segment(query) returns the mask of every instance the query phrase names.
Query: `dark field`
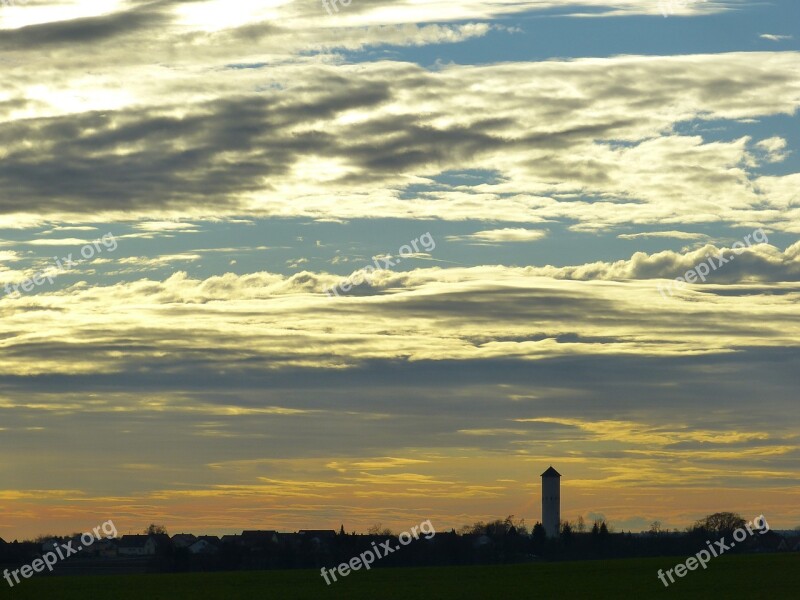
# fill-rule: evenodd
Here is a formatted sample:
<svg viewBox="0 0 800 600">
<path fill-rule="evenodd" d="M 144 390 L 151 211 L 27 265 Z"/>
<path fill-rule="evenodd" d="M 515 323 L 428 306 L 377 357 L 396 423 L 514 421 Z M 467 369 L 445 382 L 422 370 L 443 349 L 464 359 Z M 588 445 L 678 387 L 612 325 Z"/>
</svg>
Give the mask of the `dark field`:
<svg viewBox="0 0 800 600">
<path fill-rule="evenodd" d="M 625 598 L 648 600 L 652 598 L 767 599 L 796 597 L 800 584 L 800 554 L 723 556 L 711 561 L 707 569 L 690 572 L 666 589 L 656 577 L 657 570 L 670 568 L 686 558 L 669 558 L 465 567 L 376 569 L 355 572 L 327 587 L 318 571 L 278 571 L 78 577 L 39 577 L 24 581 L 12 590 L 3 582 L 0 598 L 19 600 L 83 600 L 106 597 L 116 600 L 226 600 L 272 598 L 283 600 L 339 598 L 348 600 L 407 599 L 449 600 L 505 598 L 584 599 Z"/>
</svg>

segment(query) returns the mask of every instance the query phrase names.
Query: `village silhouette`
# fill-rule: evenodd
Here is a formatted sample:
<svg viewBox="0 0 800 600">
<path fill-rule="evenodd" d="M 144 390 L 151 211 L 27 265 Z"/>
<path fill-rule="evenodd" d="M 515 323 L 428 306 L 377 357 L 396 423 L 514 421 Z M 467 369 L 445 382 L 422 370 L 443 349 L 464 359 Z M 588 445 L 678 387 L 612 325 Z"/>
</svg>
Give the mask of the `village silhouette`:
<svg viewBox="0 0 800 600">
<path fill-rule="evenodd" d="M 704 546 L 708 540 L 727 536 L 747 523 L 739 514 L 728 512 L 713 513 L 681 531 L 663 529 L 658 522 L 653 522 L 647 532 L 618 531 L 601 519 L 589 525 L 580 517 L 574 522 L 561 520 L 560 473 L 551 466 L 542 475 L 542 518 L 529 529 L 524 521 L 513 516 L 443 531 L 436 530 L 434 535 L 416 536 L 409 542 L 398 543 L 398 533 L 376 524 L 365 533 L 347 532 L 343 524 L 338 530 L 310 529 L 288 532 L 269 529 L 243 531 L 239 534 L 218 536 L 179 532 L 170 534 L 166 526 L 153 524 L 140 534 L 129 534 L 110 539 L 103 537 L 57 565 L 53 575 L 118 574 L 157 572 L 214 571 L 319 568 L 337 564 L 381 544 L 399 549 L 382 558 L 379 567 L 440 566 L 687 555 Z M 80 547 L 81 534 L 69 536 L 45 535 L 33 540 L 7 542 L 0 538 L 0 568 L 29 563 L 60 547 Z M 800 537 L 797 533 L 765 530 L 738 545 L 731 553 L 800 552 Z"/>
</svg>

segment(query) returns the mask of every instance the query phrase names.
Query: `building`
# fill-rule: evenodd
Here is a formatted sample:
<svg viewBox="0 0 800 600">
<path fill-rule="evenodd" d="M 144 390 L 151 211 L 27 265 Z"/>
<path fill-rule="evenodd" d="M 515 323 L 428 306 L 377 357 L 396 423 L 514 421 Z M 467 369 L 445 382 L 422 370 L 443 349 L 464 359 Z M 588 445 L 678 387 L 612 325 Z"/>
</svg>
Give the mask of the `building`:
<svg viewBox="0 0 800 600">
<path fill-rule="evenodd" d="M 198 539 L 195 543 L 188 547 L 189 552 L 194 555 L 205 555 L 205 556 L 217 554 L 219 551 L 217 546 L 204 539 Z"/>
<path fill-rule="evenodd" d="M 169 536 L 165 534 L 153 534 L 151 535 L 125 535 L 119 540 L 117 551 L 119 556 L 150 556 L 166 554 L 169 549 L 172 545 Z"/>
<path fill-rule="evenodd" d="M 315 550 L 320 550 L 325 548 L 329 548 L 336 538 L 336 530 L 300 530 L 299 533 L 303 542 L 310 543 Z"/>
<path fill-rule="evenodd" d="M 201 535 L 197 537 L 197 541 L 205 541 L 210 544 L 218 547 L 220 545 L 221 541 L 218 536 L 208 535 Z"/>
<path fill-rule="evenodd" d="M 252 551 L 263 551 L 278 543 L 279 539 L 279 535 L 277 531 L 273 530 L 243 530 L 240 540 L 242 546 L 249 548 Z"/>
<path fill-rule="evenodd" d="M 49 538 L 42 542 L 41 547 L 42 553 L 55 552 L 61 545 L 62 540 L 58 538 Z"/>
<path fill-rule="evenodd" d="M 560 526 L 560 480 L 561 474 L 556 471 L 551 465 L 545 472 L 541 474 L 542 482 L 542 524 L 548 537 L 558 537 Z"/>
<path fill-rule="evenodd" d="M 242 545 L 241 535 L 235 534 L 229 534 L 221 536 L 221 544 L 226 545 L 233 545 L 238 546 Z"/>
<path fill-rule="evenodd" d="M 153 556 L 156 552 L 156 544 L 152 536 L 142 535 L 123 535 L 118 546 L 118 556 Z"/>
<path fill-rule="evenodd" d="M 198 539 L 192 534 L 180 533 L 172 536 L 171 540 L 174 548 L 187 548 L 194 544 Z"/>
</svg>

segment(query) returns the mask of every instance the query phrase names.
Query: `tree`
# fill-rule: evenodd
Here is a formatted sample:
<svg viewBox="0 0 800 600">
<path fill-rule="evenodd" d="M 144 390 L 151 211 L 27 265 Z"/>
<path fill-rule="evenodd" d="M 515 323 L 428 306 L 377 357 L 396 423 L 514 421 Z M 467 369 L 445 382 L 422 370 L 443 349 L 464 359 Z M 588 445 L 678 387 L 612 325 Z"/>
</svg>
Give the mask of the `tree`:
<svg viewBox="0 0 800 600">
<path fill-rule="evenodd" d="M 534 543 L 537 547 L 541 544 L 544 544 L 547 538 L 546 532 L 544 528 L 542 523 L 537 521 L 533 527 L 531 536 Z"/>
<path fill-rule="evenodd" d="M 746 522 L 739 514 L 730 512 L 719 512 L 707 516 L 695 522 L 692 531 L 700 531 L 717 535 L 730 534 L 735 530 L 744 526 Z"/>
<path fill-rule="evenodd" d="M 525 523 L 525 519 L 523 518 L 516 523 L 515 523 L 514 527 L 516 528 L 518 534 L 523 535 L 523 536 L 528 534 L 528 529 Z"/>
<path fill-rule="evenodd" d="M 383 528 L 381 523 L 376 523 L 368 529 L 368 534 L 376 536 L 383 536 L 385 537 L 392 536 L 392 531 L 388 528 Z"/>
<path fill-rule="evenodd" d="M 457 531 L 458 536 L 468 535 L 472 533 L 472 526 L 470 525 L 462 525 Z"/>
<path fill-rule="evenodd" d="M 580 515 L 577 519 L 575 528 L 578 533 L 584 533 L 586 530 L 586 525 L 584 519 L 582 515 Z"/>
<path fill-rule="evenodd" d="M 514 515 L 508 515 L 505 520 L 500 520 L 498 519 L 487 524 L 483 527 L 482 531 L 477 531 L 474 533 L 484 533 L 490 536 L 498 536 L 500 537 L 517 533 L 521 526 L 524 527 L 524 521 L 517 524 L 514 523 Z"/>
<path fill-rule="evenodd" d="M 507 535 L 516 534 L 517 529 L 513 521 L 514 515 L 509 515 L 504 522 L 505 532 Z"/>
<path fill-rule="evenodd" d="M 150 524 L 145 531 L 145 535 L 168 535 L 167 529 L 164 525 Z"/>
<path fill-rule="evenodd" d="M 462 535 L 469 534 L 478 535 L 482 535 L 486 533 L 487 528 L 487 524 L 482 521 L 480 521 L 473 524 L 472 526 L 466 525 L 462 527 L 460 532 Z"/>
<path fill-rule="evenodd" d="M 656 520 L 651 523 L 649 533 L 652 535 L 658 535 L 663 532 L 662 525 L 660 521 Z"/>
<path fill-rule="evenodd" d="M 507 521 L 497 519 L 497 520 L 487 523 L 485 527 L 485 534 L 491 537 L 501 537 L 507 534 L 508 529 L 507 525 L 508 525 Z"/>
<path fill-rule="evenodd" d="M 600 527 L 599 531 L 599 535 L 600 539 L 604 539 L 608 538 L 609 534 L 609 530 L 607 526 L 605 521 L 603 521 Z"/>
</svg>

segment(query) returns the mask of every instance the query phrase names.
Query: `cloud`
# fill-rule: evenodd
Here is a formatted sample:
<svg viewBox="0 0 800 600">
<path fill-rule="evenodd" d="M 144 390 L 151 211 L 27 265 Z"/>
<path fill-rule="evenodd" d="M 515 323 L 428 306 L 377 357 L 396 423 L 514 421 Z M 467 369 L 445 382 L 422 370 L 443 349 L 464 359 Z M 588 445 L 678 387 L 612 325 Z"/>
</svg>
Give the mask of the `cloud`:
<svg viewBox="0 0 800 600">
<path fill-rule="evenodd" d="M 23 254 L 17 251 L 11 250 L 0 250 L 0 263 L 18 262 L 24 259 Z"/>
<path fill-rule="evenodd" d="M 198 231 L 196 225 L 188 223 L 169 221 L 147 221 L 145 222 L 134 224 L 134 228 L 149 232 L 171 232 L 175 231 L 186 232 L 190 232 L 194 233 Z"/>
<path fill-rule="evenodd" d="M 650 255 L 638 251 L 630 259 L 613 262 L 598 262 L 579 266 L 532 268 L 533 273 L 560 278 L 584 280 L 669 279 L 680 277 L 701 263 L 707 263 L 710 257 L 715 267 L 708 280 L 714 283 L 775 282 L 792 282 L 800 280 L 800 241 L 789 247 L 783 252 L 767 244 L 753 245 L 737 257 L 731 249 L 709 244 L 684 254 L 671 251 L 665 251 Z M 724 259 L 734 255 L 735 263 L 731 260 L 726 264 L 718 260 L 721 252 Z"/>
<path fill-rule="evenodd" d="M 512 242 L 528 242 L 537 241 L 547 236 L 547 231 L 521 228 L 502 228 L 504 229 L 487 230 L 465 235 L 449 236 L 445 239 L 449 241 L 471 241 L 495 243 Z"/>
<path fill-rule="evenodd" d="M 191 372 L 200 365 L 210 372 L 232 372 L 265 363 L 274 371 L 304 367 L 353 368 L 369 360 L 435 361 L 493 359 L 533 361 L 556 357 L 643 354 L 657 356 L 727 352 L 738 346 L 791 344 L 799 332 L 785 316 L 796 300 L 800 278 L 800 242 L 782 252 L 769 245 L 756 245 L 713 273 L 705 285 L 688 286 L 666 304 L 658 293 L 656 285 L 683 273 L 719 250 L 710 244 L 691 253 L 634 254 L 631 260 L 566 267 L 509 267 L 431 268 L 405 272 L 375 271 L 369 288 L 359 295 L 332 300 L 324 291 L 339 280 L 337 275 L 304 271 L 290 276 L 269 273 L 231 274 L 195 279 L 180 271 L 162 281 L 140 280 L 106 286 L 90 286 L 83 281 L 65 289 L 0 300 L 4 318 L 0 326 L 5 352 L 0 374 L 19 376 L 50 373 L 112 373 L 150 368 L 157 356 L 162 370 Z M 131 258 L 133 268 L 153 267 L 175 260 L 196 260 L 197 256 L 174 256 L 151 262 Z M 760 313 L 758 335 L 735 324 L 753 312 Z M 725 313 L 727 319 L 711 323 L 703 320 L 708 311 Z M 684 327 L 678 330 L 668 324 L 679 314 Z M 354 337 L 349 323 L 360 322 L 359 333 Z"/>
<path fill-rule="evenodd" d="M 759 38 L 773 41 L 777 41 L 775 42 L 781 41 L 794 39 L 792 35 L 788 35 L 766 34 L 762 34 Z"/>
<path fill-rule="evenodd" d="M 433 72 L 413 64 L 385 61 L 353 65 L 283 64 L 271 66 L 268 77 L 282 88 L 255 92 L 266 76 L 263 69 L 211 69 L 199 76 L 191 69 L 119 64 L 110 69 L 51 72 L 50 92 L 34 99 L 26 95 L 33 82 L 26 73 L 16 73 L 8 92 L 22 108 L 10 108 L 0 134 L 5 155 L 0 168 L 0 221 L 10 226 L 26 226 L 35 215 L 53 220 L 135 219 L 161 221 L 254 217 L 291 216 L 342 222 L 360 218 L 367 203 L 373 218 L 505 221 L 520 224 L 568 220 L 577 231 L 608 229 L 633 224 L 753 223 L 788 232 L 798 231 L 798 207 L 786 205 L 784 196 L 795 182 L 791 175 L 759 175 L 748 137 L 713 142 L 696 135 L 664 133 L 691 119 L 744 119 L 792 113 L 800 106 L 798 54 L 788 53 L 738 53 L 667 57 L 626 57 L 471 66 L 452 65 Z M 470 185 L 440 184 L 424 190 L 418 183 L 458 169 L 488 169 L 499 174 L 496 181 Z M 75 103 L 68 97 L 78 86 L 89 100 Z"/>
<path fill-rule="evenodd" d="M 85 225 L 65 225 L 63 226 L 56 226 L 42 232 L 43 236 L 44 235 L 61 232 L 70 231 L 93 231 L 97 229 L 97 227 Z"/>
<path fill-rule="evenodd" d="M 645 232 L 633 234 L 620 234 L 616 237 L 620 239 L 632 240 L 641 239 L 662 238 L 692 240 L 702 240 L 710 238 L 706 234 L 677 231 L 671 231 L 649 232 Z"/>
<path fill-rule="evenodd" d="M 160 269 L 166 266 L 170 266 L 174 263 L 185 262 L 195 262 L 202 259 L 202 255 L 198 253 L 182 253 L 178 254 L 174 254 L 155 256 L 132 256 L 113 259 L 108 259 L 108 262 L 113 263 L 117 268 L 105 274 L 111 276 L 143 272 L 156 269 Z M 94 260 L 95 264 L 105 259 Z"/>
<path fill-rule="evenodd" d="M 92 243 L 88 240 L 75 238 L 64 238 L 60 239 L 50 238 L 43 238 L 31 240 L 14 242 L 15 244 L 19 244 L 35 246 L 77 246 Z"/>
<path fill-rule="evenodd" d="M 637 490 L 636 515 L 654 514 L 680 528 L 707 511 L 709 486 L 738 506 L 758 506 L 767 514 L 798 516 L 794 479 L 799 450 L 796 372 L 800 270 L 800 219 L 792 137 L 781 133 L 800 108 L 800 54 L 792 51 L 694 53 L 677 44 L 673 56 L 621 54 L 606 58 L 523 60 L 504 40 L 533 17 L 592 26 L 665 25 L 654 0 L 358 0 L 329 19 L 318 0 L 225 2 L 115 2 L 38 0 L 0 13 L 4 85 L 0 99 L 0 228 L 35 229 L 0 241 L 4 280 L 17 281 L 52 261 L 53 245 L 87 243 L 65 232 L 119 231 L 120 255 L 101 257 L 30 294 L 0 295 L 0 451 L 16 459 L 2 465 L 4 530 L 43 527 L 69 531 L 111 510 L 121 530 L 140 530 L 154 520 L 177 528 L 231 530 L 279 522 L 284 529 L 324 526 L 364 529 L 378 520 L 398 528 L 430 517 L 443 530 L 481 519 L 538 491 L 537 474 L 552 462 L 569 480 L 574 508 L 631 522 L 629 492 Z M 379 271 L 355 294 L 330 299 L 324 291 L 342 278 L 324 269 L 397 246 L 386 241 L 411 228 L 448 239 L 421 269 Z M 699 283 L 664 300 L 657 287 L 717 253 L 760 226 L 773 243 L 754 246 Z M 728 15 L 750 2 L 685 2 L 683 16 Z M 634 252 L 659 240 L 687 240 L 684 251 Z M 524 266 L 523 247 L 506 244 L 536 241 L 536 261 Z M 683 482 L 680 505 L 663 501 L 676 480 Z M 522 267 L 493 264 L 509 255 Z M 764 33 L 763 39 L 778 43 L 789 36 Z"/>
<path fill-rule="evenodd" d="M 789 153 L 786 151 L 788 144 L 784 138 L 776 137 L 778 136 L 763 140 L 757 143 L 756 147 L 763 151 L 766 155 L 766 160 L 771 163 L 780 162 L 786 159 Z"/>
</svg>

